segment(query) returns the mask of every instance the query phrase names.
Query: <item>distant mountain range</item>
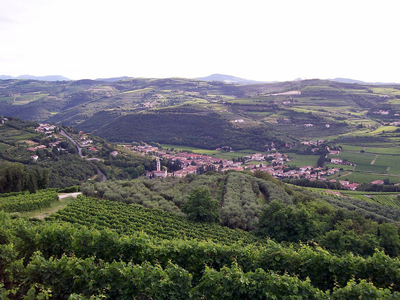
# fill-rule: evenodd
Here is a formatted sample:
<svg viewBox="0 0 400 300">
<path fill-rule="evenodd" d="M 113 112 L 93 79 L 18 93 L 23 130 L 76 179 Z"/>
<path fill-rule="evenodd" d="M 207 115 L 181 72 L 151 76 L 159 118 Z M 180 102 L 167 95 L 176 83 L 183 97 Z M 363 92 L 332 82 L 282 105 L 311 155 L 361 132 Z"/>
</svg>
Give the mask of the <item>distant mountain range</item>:
<svg viewBox="0 0 400 300">
<path fill-rule="evenodd" d="M 264 81 L 258 81 L 245 79 L 229 75 L 219 74 L 212 74 L 212 75 L 205 77 L 199 77 L 194 79 L 197 79 L 207 81 L 220 81 L 225 83 L 240 84 L 244 85 L 249 84 L 254 84 L 267 83 Z"/>
<path fill-rule="evenodd" d="M 15 79 L 28 79 L 32 80 L 51 81 L 70 81 L 71 79 L 65 77 L 60 75 L 39 76 L 27 75 L 21 75 L 17 77 L 15 77 L 7 75 L 0 75 L 0 80 Z"/>
<path fill-rule="evenodd" d="M 198 77 L 194 79 L 209 81 L 218 81 L 226 83 L 245 85 L 253 84 L 270 83 L 274 83 L 278 81 L 259 81 L 246 79 L 229 75 L 221 74 L 214 74 L 204 77 Z M 7 75 L 0 75 L 0 80 L 17 79 L 42 80 L 40 81 L 71 81 L 71 79 L 65 77 L 60 75 L 39 76 L 29 75 L 21 75 L 16 77 Z M 335 78 L 331 79 L 325 79 L 327 80 L 345 83 L 356 84 L 382 85 L 391 85 L 399 83 L 387 82 L 368 82 L 346 78 Z M 124 76 L 119 77 L 105 78 L 98 78 L 94 81 L 114 82 L 124 80 L 132 79 L 134 77 Z M 301 81 L 301 78 L 298 78 L 292 81 Z"/>
</svg>

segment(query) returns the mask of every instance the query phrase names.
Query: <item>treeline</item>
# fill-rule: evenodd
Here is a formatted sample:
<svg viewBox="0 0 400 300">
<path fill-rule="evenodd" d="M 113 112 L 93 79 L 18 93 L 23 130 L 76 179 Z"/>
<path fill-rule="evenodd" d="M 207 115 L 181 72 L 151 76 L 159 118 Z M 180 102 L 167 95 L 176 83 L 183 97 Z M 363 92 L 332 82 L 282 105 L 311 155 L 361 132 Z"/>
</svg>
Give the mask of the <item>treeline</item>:
<svg viewBox="0 0 400 300">
<path fill-rule="evenodd" d="M 122 154 L 120 150 L 118 156 L 113 156 L 109 154 L 102 156 L 104 162 L 98 162 L 96 163 L 106 176 L 111 179 L 134 179 L 140 176 L 144 175 L 146 170 L 151 171 L 156 169 L 156 163 L 155 159 L 148 156 L 143 156 L 138 154 L 132 153 L 123 153 Z"/>
<path fill-rule="evenodd" d="M 4 162 L 0 164 L 0 193 L 6 193 L 26 191 L 26 190 L 34 194 L 38 189 L 43 189 L 47 187 L 49 183 L 49 174 L 48 170 L 39 168 L 38 166 L 32 167 L 19 163 Z"/>
<path fill-rule="evenodd" d="M 389 184 L 373 184 L 370 183 L 366 184 L 362 184 L 357 187 L 357 190 L 361 191 L 380 192 L 400 192 L 400 190 L 398 186 L 397 185 Z"/>
<path fill-rule="evenodd" d="M 52 188 L 63 188 L 81 184 L 91 177 L 97 174 L 97 169 L 96 165 L 92 162 L 87 160 L 81 159 L 77 154 L 71 155 L 65 155 L 59 156 L 57 160 L 46 160 L 40 163 L 41 167 L 48 170 L 49 175 L 49 179 L 48 186 Z"/>
<path fill-rule="evenodd" d="M 345 188 L 338 182 L 333 182 L 317 180 L 311 181 L 312 180 L 306 178 L 294 179 L 288 178 L 284 178 L 282 181 L 286 183 L 292 184 L 298 186 L 308 187 L 326 189 L 344 190 Z"/>
</svg>

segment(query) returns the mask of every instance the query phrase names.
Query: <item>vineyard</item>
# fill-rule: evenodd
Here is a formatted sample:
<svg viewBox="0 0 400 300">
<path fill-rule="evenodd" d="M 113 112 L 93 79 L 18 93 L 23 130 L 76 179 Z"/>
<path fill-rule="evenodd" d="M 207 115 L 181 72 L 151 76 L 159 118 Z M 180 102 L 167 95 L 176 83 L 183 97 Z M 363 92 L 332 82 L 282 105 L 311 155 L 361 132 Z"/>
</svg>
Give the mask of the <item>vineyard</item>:
<svg viewBox="0 0 400 300">
<path fill-rule="evenodd" d="M 267 240 L 263 245 L 223 245 L 219 243 L 176 239 L 155 239 L 144 234 L 121 235 L 109 229 L 95 230 L 80 225 L 60 222 L 30 222 L 21 218 L 12 219 L 6 214 L 0 212 L 1 237 L 0 250 L 0 292 L 12 299 L 21 299 L 28 294 L 44 299 L 50 294 L 57 299 L 92 299 L 253 299 L 398 299 L 400 287 L 400 261 L 396 258 L 390 258 L 378 250 L 372 257 L 364 258 L 351 254 L 336 256 L 318 247 L 303 246 L 297 247 L 280 245 Z"/>
<path fill-rule="evenodd" d="M 58 220 L 87 226 L 98 229 L 112 229 L 122 234 L 132 234 L 136 232 L 143 232 L 149 235 L 163 239 L 191 239 L 215 241 L 221 243 L 228 244 L 236 242 L 241 242 L 246 244 L 256 242 L 257 238 L 253 234 L 239 229 L 235 230 L 224 227 L 214 224 L 191 222 L 184 218 L 171 213 L 159 210 L 145 208 L 139 205 L 103 200 L 80 196 L 76 200 L 63 209 L 57 212 L 47 219 L 52 220 Z"/>
<path fill-rule="evenodd" d="M 378 203 L 386 206 L 395 207 L 400 207 L 400 201 L 397 197 L 396 195 L 381 195 L 377 194 L 379 195 L 373 195 L 371 196 L 372 200 Z"/>
<path fill-rule="evenodd" d="M 52 202 L 58 200 L 58 196 L 56 191 L 52 190 L 41 190 L 34 194 L 24 193 L 20 193 L 15 195 L 11 192 L 11 196 L 5 197 L 0 197 L 0 211 L 3 210 L 6 212 L 21 212 L 28 211 L 39 210 L 43 208 L 49 207 Z"/>
<path fill-rule="evenodd" d="M 378 205 L 376 201 L 394 200 L 395 195 L 370 194 L 372 203 L 350 198 L 319 194 L 318 198 L 327 202 L 320 205 L 310 197 L 316 194 L 310 191 L 301 198 L 299 192 L 292 191 L 304 205 L 312 204 L 315 208 L 324 212 L 323 217 L 331 210 L 338 216 L 333 207 L 342 208 L 338 212 L 343 214 L 344 208 L 382 219 L 385 223 L 380 224 L 357 217 L 338 222 L 335 228 L 318 240 L 310 240 L 306 243 L 280 244 L 266 237 L 257 236 L 257 231 L 250 232 L 221 226 L 214 223 L 193 222 L 184 217 L 163 210 L 146 208 L 140 205 L 81 196 L 44 220 L 28 219 L 0 211 L 0 295 L 5 299 L 224 299 L 400 299 L 400 262 L 398 255 L 386 254 L 389 249 L 383 242 L 388 240 L 389 246 L 397 247 L 394 243 L 398 239 L 397 208 Z M 0 197 L 0 204 L 12 211 L 43 205 L 57 199 L 57 193 L 53 190 L 45 190 L 32 194 L 11 194 L 6 197 Z M 322 242 L 348 243 L 358 237 L 357 243 L 364 242 L 361 231 L 353 234 L 347 225 L 360 227 L 361 221 L 375 229 L 365 234 L 366 243 L 376 243 L 370 254 L 363 256 L 350 252 L 331 252 Z M 281 213 L 291 213 L 294 217 L 305 209 L 296 210 L 281 203 Z M 372 234 L 374 230 L 380 232 L 380 236 L 374 240 Z M 304 223 L 307 219 L 297 219 Z"/>
</svg>

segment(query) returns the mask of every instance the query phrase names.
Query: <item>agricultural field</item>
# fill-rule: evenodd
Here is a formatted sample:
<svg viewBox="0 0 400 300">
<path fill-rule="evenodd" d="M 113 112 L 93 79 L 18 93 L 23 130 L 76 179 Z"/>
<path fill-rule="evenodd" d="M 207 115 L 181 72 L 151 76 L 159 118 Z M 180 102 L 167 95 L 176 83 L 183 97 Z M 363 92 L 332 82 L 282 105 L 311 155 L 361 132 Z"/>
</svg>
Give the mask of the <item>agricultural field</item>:
<svg viewBox="0 0 400 300">
<path fill-rule="evenodd" d="M 291 161 L 286 164 L 291 165 L 298 167 L 311 165 L 314 167 L 316 167 L 317 161 L 319 157 L 318 155 L 302 155 L 289 152 L 291 153 L 288 153 L 283 152 L 281 153 L 286 154 L 289 156 L 290 160 Z"/>
<path fill-rule="evenodd" d="M 388 87 L 376 87 L 371 90 L 375 93 L 385 95 L 392 95 L 390 96 L 396 95 L 400 95 L 400 90 Z"/>
<path fill-rule="evenodd" d="M 178 145 L 166 144 L 161 144 L 161 146 L 165 149 L 174 149 L 174 151 L 190 151 L 197 154 L 205 155 L 218 158 L 225 159 L 231 159 L 236 158 L 236 159 L 250 154 L 259 153 L 259 151 L 248 149 L 241 150 L 229 152 L 214 150 L 203 149 L 194 147 Z"/>
<path fill-rule="evenodd" d="M 368 133 L 368 135 L 376 135 L 387 132 L 392 132 L 398 129 L 400 127 L 394 126 L 381 126 L 379 127 L 375 130 Z"/>
<path fill-rule="evenodd" d="M 364 183 L 369 183 L 376 180 L 382 180 L 389 179 L 390 183 L 397 184 L 395 183 L 400 183 L 400 176 L 397 176 L 385 174 L 371 173 L 365 172 L 361 172 L 355 171 L 357 172 L 344 172 L 340 173 L 339 177 L 328 177 L 328 179 L 332 179 L 343 180 L 347 179 L 351 182 L 356 182 L 361 184 Z"/>
<path fill-rule="evenodd" d="M 400 167 L 399 163 L 400 157 L 400 147 L 389 147 L 391 144 L 385 144 L 383 148 L 381 143 L 378 147 L 373 147 L 373 145 L 368 146 L 343 144 L 343 151 L 341 151 L 339 155 L 331 156 L 331 158 L 339 158 L 345 160 L 357 165 L 353 169 L 353 173 L 345 176 L 348 180 L 360 183 L 367 183 L 377 179 L 382 180 L 388 177 L 391 183 L 396 183 L 400 182 Z M 345 165 L 341 167 L 345 169 Z"/>
<path fill-rule="evenodd" d="M 388 166 L 384 166 L 376 164 L 374 162 L 377 156 L 378 155 L 366 153 L 361 153 L 345 151 L 343 151 L 339 153 L 341 154 L 335 156 L 335 158 L 339 158 L 343 160 L 347 160 L 352 163 L 357 165 L 355 169 L 355 170 L 359 171 L 372 172 L 385 172 Z"/>
<path fill-rule="evenodd" d="M 397 146 L 392 144 L 388 144 L 384 147 L 383 148 L 381 143 L 379 148 L 379 146 L 375 147 L 371 145 L 372 146 L 366 147 L 362 146 L 358 146 L 343 144 L 345 145 L 342 145 L 344 151 L 351 151 L 359 153 L 363 150 L 366 153 L 378 154 L 389 155 L 399 155 L 400 157 L 400 146 Z"/>
</svg>

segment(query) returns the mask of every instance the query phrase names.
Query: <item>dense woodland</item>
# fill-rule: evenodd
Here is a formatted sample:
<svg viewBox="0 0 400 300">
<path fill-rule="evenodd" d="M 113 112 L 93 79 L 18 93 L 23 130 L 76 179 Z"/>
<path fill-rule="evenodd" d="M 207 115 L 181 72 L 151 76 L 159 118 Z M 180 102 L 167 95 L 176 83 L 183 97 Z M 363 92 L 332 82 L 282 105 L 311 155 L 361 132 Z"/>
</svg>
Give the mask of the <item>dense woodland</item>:
<svg viewBox="0 0 400 300">
<path fill-rule="evenodd" d="M 254 149 L 263 151 L 269 147 L 272 141 L 278 148 L 285 143 L 273 132 L 272 127 L 267 125 L 246 127 L 236 127 L 216 113 L 205 113 L 199 110 L 193 110 L 185 107 L 178 109 L 162 109 L 158 110 L 154 113 L 145 113 L 131 114 L 117 118 L 105 127 L 93 131 L 94 134 L 113 142 L 127 142 L 138 141 L 151 142 L 155 141 L 162 143 L 181 145 L 190 145 L 201 148 L 212 149 L 228 145 L 236 149 Z M 185 123 L 185 127 L 180 125 Z"/>
</svg>

